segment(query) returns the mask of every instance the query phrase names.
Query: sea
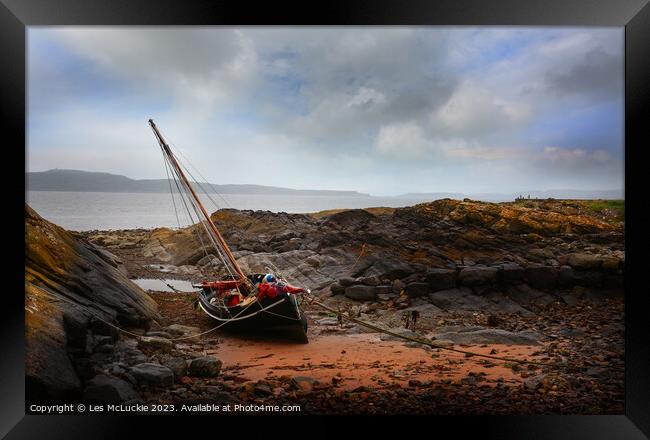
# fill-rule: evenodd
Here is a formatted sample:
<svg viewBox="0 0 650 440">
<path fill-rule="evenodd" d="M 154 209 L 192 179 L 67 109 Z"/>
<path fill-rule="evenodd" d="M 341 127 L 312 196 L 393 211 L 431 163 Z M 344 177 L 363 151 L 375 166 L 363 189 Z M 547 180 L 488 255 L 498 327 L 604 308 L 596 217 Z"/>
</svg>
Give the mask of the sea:
<svg viewBox="0 0 650 440">
<path fill-rule="evenodd" d="M 40 216 L 66 229 L 77 231 L 126 229 L 168 227 L 173 228 L 190 224 L 188 217 L 177 196 L 175 203 L 179 215 L 177 220 L 171 193 L 122 193 L 98 192 L 26 191 L 26 201 Z M 273 212 L 308 213 L 332 209 L 382 207 L 400 207 L 409 206 L 429 200 L 420 198 L 359 196 L 324 196 L 234 194 L 210 194 L 211 200 L 204 195 L 200 195 L 209 213 L 221 208 L 231 208 L 243 210 L 264 210 Z"/>
</svg>

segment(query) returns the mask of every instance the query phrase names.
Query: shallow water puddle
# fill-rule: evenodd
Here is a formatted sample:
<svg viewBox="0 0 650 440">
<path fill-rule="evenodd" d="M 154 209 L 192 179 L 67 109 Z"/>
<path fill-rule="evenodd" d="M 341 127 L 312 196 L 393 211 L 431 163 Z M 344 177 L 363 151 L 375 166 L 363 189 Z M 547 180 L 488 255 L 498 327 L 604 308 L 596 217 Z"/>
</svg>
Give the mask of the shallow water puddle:
<svg viewBox="0 0 650 440">
<path fill-rule="evenodd" d="M 185 292 L 197 292 L 199 289 L 192 287 L 192 283 L 184 280 L 168 279 L 163 280 L 159 279 L 151 279 L 141 278 L 130 280 L 144 290 L 151 291 L 176 292 L 168 286 L 170 285 L 178 291 Z"/>
<path fill-rule="evenodd" d="M 381 341 L 377 336 L 370 334 L 355 335 L 321 335 L 311 338 L 309 344 L 295 344 L 276 341 L 263 341 L 239 338 L 224 338 L 217 349 L 208 351 L 220 358 L 228 371 L 241 379 L 258 380 L 273 376 L 310 376 L 324 383 L 340 382 L 339 389 L 349 390 L 362 386 L 381 388 L 393 385 L 407 386 L 410 380 L 439 382 L 450 380 L 454 382 L 467 377 L 471 373 L 481 373 L 481 383 L 492 384 L 501 377 L 505 383 L 518 383 L 523 380 L 501 361 L 477 357 L 467 357 L 463 354 L 445 350 L 429 351 L 419 348 L 409 348 L 396 341 Z M 525 346 L 489 345 L 485 347 L 476 346 L 462 347 L 467 350 L 488 355 L 493 349 L 501 356 L 533 360 L 531 354 L 540 347 Z M 271 350 L 274 356 L 268 355 Z"/>
</svg>

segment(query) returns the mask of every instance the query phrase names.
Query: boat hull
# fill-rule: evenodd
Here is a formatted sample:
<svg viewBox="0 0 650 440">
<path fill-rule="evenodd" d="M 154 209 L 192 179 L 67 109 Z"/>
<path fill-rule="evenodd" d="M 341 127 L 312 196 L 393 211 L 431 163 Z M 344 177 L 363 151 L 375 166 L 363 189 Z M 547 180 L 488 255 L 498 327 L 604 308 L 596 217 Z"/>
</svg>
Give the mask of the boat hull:
<svg viewBox="0 0 650 440">
<path fill-rule="evenodd" d="M 239 304 L 231 307 L 226 307 L 210 303 L 211 293 L 204 290 L 199 293 L 199 306 L 210 317 L 222 325 L 222 330 L 233 332 L 273 335 L 288 337 L 304 343 L 308 343 L 307 334 L 307 320 L 298 303 L 296 296 L 292 294 L 283 293 L 273 298 L 259 299 L 248 305 Z"/>
</svg>

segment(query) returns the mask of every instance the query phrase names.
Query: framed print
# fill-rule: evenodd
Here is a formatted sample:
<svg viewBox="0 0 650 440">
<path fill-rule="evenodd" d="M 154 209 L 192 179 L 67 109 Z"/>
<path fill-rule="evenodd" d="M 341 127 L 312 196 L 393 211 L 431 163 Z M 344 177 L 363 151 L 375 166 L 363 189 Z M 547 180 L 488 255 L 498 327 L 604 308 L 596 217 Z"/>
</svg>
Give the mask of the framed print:
<svg viewBox="0 0 650 440">
<path fill-rule="evenodd" d="M 237 415 L 273 420 L 324 422 L 326 416 L 412 417 L 407 421 L 502 438 L 641 438 L 648 436 L 648 337 L 643 276 L 643 174 L 638 172 L 646 133 L 641 115 L 648 105 L 648 27 L 650 8 L 645 1 L 610 2 L 353 2 L 321 4 L 315 10 L 281 5 L 253 6 L 228 2 L 55 2 L 2 0 L 3 112 L 7 143 L 6 170 L 25 174 L 5 179 L 15 192 L 6 223 L 26 233 L 6 277 L 25 288 L 7 289 L 3 337 L 3 433 L 9 438 L 146 435 L 149 420 L 165 431 L 180 419 L 245 430 Z"/>
</svg>

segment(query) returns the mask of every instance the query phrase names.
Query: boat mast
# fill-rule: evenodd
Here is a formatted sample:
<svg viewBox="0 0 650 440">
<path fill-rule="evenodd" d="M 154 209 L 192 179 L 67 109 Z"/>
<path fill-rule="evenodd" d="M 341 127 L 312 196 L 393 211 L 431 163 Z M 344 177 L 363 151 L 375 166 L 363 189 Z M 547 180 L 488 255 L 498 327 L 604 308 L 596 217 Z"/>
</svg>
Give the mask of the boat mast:
<svg viewBox="0 0 650 440">
<path fill-rule="evenodd" d="M 181 167 L 172 153 L 170 148 L 158 130 L 152 119 L 149 119 L 149 123 L 162 149 L 167 156 L 175 171 L 182 181 L 184 185 L 189 191 L 197 206 L 203 215 L 206 222 L 213 236 L 222 248 L 232 267 L 242 282 L 249 284 L 248 279 L 241 269 L 227 244 L 213 222 L 183 171 Z"/>
</svg>

